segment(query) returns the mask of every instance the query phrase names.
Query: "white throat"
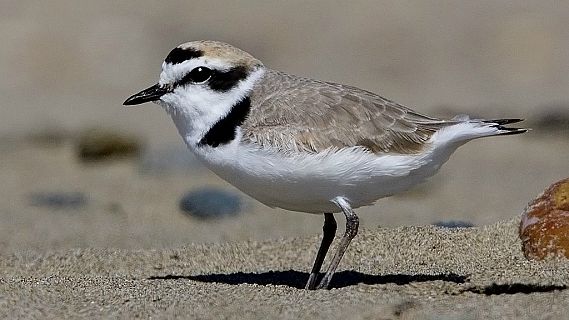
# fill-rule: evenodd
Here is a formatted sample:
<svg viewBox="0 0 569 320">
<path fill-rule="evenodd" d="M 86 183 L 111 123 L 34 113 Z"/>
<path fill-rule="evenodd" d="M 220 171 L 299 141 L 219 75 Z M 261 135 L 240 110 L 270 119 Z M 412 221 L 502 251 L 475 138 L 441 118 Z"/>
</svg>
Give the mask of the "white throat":
<svg viewBox="0 0 569 320">
<path fill-rule="evenodd" d="M 260 67 L 254 71 L 245 79 L 239 82 L 237 86 L 226 92 L 220 92 L 211 90 L 207 85 L 196 85 L 181 87 L 176 89 L 171 93 L 164 95 L 158 103 L 170 114 L 180 134 L 186 143 L 191 149 L 195 149 L 201 139 L 215 123 L 226 116 L 236 104 L 249 95 L 257 81 L 261 79 L 265 72 L 264 67 Z"/>
</svg>

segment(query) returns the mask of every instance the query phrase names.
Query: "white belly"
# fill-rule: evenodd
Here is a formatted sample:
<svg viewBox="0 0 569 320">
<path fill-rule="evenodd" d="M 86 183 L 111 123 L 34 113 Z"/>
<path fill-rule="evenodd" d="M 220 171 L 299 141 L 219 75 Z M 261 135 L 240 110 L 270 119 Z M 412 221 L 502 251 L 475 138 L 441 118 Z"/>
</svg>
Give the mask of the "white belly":
<svg viewBox="0 0 569 320">
<path fill-rule="evenodd" d="M 198 157 L 215 173 L 248 195 L 269 206 L 295 211 L 312 213 L 339 212 L 338 207 L 330 201 L 339 196 L 345 197 L 354 208 L 372 204 L 377 200 L 408 189 L 433 175 L 448 158 L 455 148 L 444 152 L 432 150 L 416 155 L 375 155 L 357 147 L 311 154 L 285 155 L 235 141 L 227 145 L 214 148 L 207 147 L 199 148 L 192 148 Z"/>
</svg>

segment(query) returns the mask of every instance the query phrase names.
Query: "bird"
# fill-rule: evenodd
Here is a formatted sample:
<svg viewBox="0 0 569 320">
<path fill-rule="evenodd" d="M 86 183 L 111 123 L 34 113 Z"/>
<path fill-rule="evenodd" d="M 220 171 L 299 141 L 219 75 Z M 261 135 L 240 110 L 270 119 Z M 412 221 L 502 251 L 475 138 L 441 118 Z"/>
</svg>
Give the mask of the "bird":
<svg viewBox="0 0 569 320">
<path fill-rule="evenodd" d="M 378 200 L 404 191 L 424 181 L 436 173 L 458 147 L 471 140 L 484 137 L 520 134 L 528 129 L 506 126 L 524 120 L 516 118 L 494 119 L 472 119 L 465 115 L 445 119 L 428 116 L 374 93 L 352 86 L 302 77 L 271 69 L 247 52 L 224 42 L 203 40 L 184 43 L 171 50 L 166 57 L 157 83 L 129 97 L 123 104 L 128 106 L 151 102 L 158 104 L 169 114 L 189 150 L 213 172 L 246 194 L 268 206 L 293 211 L 324 215 L 323 234 L 305 289 L 329 289 L 332 278 L 344 254 L 359 228 L 359 219 L 353 209 L 374 204 Z M 346 228 L 326 272 L 320 275 L 322 265 L 336 234 L 337 224 L 333 214 L 342 212 L 346 217 Z"/>
</svg>

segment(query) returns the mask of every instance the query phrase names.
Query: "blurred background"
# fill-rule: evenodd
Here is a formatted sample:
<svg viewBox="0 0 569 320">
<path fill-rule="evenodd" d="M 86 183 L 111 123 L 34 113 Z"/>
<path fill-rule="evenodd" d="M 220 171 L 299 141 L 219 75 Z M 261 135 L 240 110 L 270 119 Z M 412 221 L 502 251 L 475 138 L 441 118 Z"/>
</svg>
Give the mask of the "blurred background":
<svg viewBox="0 0 569 320">
<path fill-rule="evenodd" d="M 156 105 L 123 108 L 121 103 L 130 95 L 156 82 L 164 56 L 181 42 L 201 39 L 224 40 L 249 52 L 271 67 L 295 74 L 358 86 L 435 116 L 466 114 L 487 117 L 522 117 L 533 131 L 525 135 L 473 141 L 461 148 L 431 181 L 406 193 L 379 201 L 375 206 L 359 209 L 363 227 L 448 223 L 483 225 L 518 216 L 526 204 L 549 184 L 569 175 L 569 1 L 447 1 L 425 0 L 403 1 L 177 1 L 27 1 L 1 0 L 0 13 L 0 250 L 87 247 L 151 248 L 183 245 L 192 242 L 215 242 L 286 237 L 320 233 L 323 217 L 269 208 L 244 195 L 205 169 L 187 152 L 168 116 Z"/>
</svg>

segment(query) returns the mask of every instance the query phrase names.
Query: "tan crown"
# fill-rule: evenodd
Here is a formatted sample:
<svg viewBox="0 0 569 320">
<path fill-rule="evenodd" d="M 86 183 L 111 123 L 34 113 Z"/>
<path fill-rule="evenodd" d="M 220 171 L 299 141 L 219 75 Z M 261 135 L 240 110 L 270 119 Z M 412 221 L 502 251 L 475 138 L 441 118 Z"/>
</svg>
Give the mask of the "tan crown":
<svg viewBox="0 0 569 320">
<path fill-rule="evenodd" d="M 261 66 L 263 65 L 261 61 L 255 58 L 247 52 L 223 42 L 215 41 L 203 40 L 201 41 L 194 41 L 185 43 L 178 46 L 179 48 L 184 49 L 191 48 L 203 52 L 204 56 L 207 57 L 224 60 L 234 65 L 242 65 L 251 68 Z"/>
</svg>

